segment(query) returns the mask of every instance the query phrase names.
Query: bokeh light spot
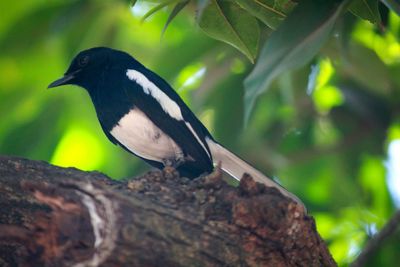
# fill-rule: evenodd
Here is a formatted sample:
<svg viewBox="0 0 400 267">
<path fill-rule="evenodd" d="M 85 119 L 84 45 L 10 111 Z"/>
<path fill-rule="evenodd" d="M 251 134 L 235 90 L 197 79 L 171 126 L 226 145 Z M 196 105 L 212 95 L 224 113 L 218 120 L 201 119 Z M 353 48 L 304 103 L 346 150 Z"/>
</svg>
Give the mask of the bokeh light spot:
<svg viewBox="0 0 400 267">
<path fill-rule="evenodd" d="M 98 139 L 88 131 L 84 129 L 80 128 L 72 128 L 66 132 L 59 143 L 55 151 L 51 160 L 52 164 L 64 167 L 74 167 L 85 170 L 94 170 L 100 167 L 103 163 L 105 158 L 104 151 Z"/>
</svg>

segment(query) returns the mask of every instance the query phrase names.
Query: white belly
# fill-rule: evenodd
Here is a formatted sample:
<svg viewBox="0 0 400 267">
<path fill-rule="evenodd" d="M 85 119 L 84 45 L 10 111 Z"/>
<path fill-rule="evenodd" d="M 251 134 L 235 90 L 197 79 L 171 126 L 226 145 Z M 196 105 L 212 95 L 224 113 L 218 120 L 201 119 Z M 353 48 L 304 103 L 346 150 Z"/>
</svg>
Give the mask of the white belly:
<svg viewBox="0 0 400 267">
<path fill-rule="evenodd" d="M 127 113 L 111 131 L 111 135 L 115 138 L 128 149 L 135 154 L 143 158 L 160 162 L 164 162 L 166 160 L 176 160 L 183 154 L 176 144 L 176 143 L 157 127 L 144 113 L 137 109 L 133 109 L 128 113 Z"/>
</svg>

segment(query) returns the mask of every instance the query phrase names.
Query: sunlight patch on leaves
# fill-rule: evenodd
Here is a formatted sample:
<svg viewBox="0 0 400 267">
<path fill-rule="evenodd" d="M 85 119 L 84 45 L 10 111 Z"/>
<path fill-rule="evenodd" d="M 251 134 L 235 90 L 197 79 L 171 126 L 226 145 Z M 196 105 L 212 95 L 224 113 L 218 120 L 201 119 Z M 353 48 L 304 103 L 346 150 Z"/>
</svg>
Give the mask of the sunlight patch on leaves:
<svg viewBox="0 0 400 267">
<path fill-rule="evenodd" d="M 363 190 L 364 196 L 364 200 L 368 202 L 371 212 L 377 216 L 381 218 L 387 218 L 391 212 L 389 201 L 389 196 L 385 181 L 385 170 L 382 158 L 375 156 L 365 155 L 362 159 L 361 167 L 359 173 L 359 180 Z"/>
<path fill-rule="evenodd" d="M 231 72 L 235 74 L 240 74 L 244 72 L 246 68 L 245 64 L 242 60 L 238 58 L 234 58 L 230 67 Z"/>
<path fill-rule="evenodd" d="M 317 65 L 313 67 L 311 74 L 309 77 L 307 92 L 312 96 L 315 106 L 317 110 L 320 114 L 327 114 L 333 107 L 341 105 L 343 103 L 344 99 L 340 90 L 336 87 L 330 83 L 335 71 L 333 66 L 330 60 L 327 58 L 319 61 Z"/>
<path fill-rule="evenodd" d="M 400 123 L 396 123 L 392 125 L 391 125 L 388 130 L 388 140 L 389 142 L 394 140 L 396 139 L 400 139 Z"/>
<path fill-rule="evenodd" d="M 325 205 L 328 204 L 332 196 L 332 193 L 328 190 L 320 190 L 324 188 L 329 188 L 332 184 L 332 176 L 328 168 L 325 170 L 321 170 L 318 174 L 318 179 L 315 179 L 312 184 L 308 184 L 306 190 L 308 199 L 313 202 L 321 205 Z"/>
<path fill-rule="evenodd" d="M 384 63 L 389 64 L 400 63 L 400 44 L 396 38 L 391 31 L 388 31 L 383 35 L 376 33 L 374 27 L 370 24 L 363 21 L 360 21 L 356 26 L 352 34 L 355 40 L 356 40 L 365 46 L 375 51 Z"/>
<path fill-rule="evenodd" d="M 333 107 L 338 106 L 342 104 L 344 100 L 343 96 L 339 89 L 335 86 L 331 85 L 328 85 L 321 87 L 314 91 L 313 96 L 314 103 L 316 107 L 316 108 L 321 114 L 325 114 L 329 112 Z"/>
<path fill-rule="evenodd" d="M 340 89 L 330 83 L 335 71 L 333 66 L 330 60 L 328 58 L 320 60 L 318 64 L 318 72 L 315 76 L 315 88 L 311 90 L 314 103 L 317 110 L 320 114 L 327 114 L 333 107 L 341 105 L 343 103 L 344 99 Z"/>
<path fill-rule="evenodd" d="M 316 78 L 316 88 L 320 88 L 328 84 L 328 83 L 333 76 L 335 70 L 334 69 L 330 59 L 328 58 L 327 58 L 319 61 L 318 66 L 319 66 L 319 70 L 318 74 Z"/>
<path fill-rule="evenodd" d="M 329 249 L 332 255 L 339 266 L 347 265 L 354 260 L 362 248 L 368 235 L 373 235 L 384 222 L 383 218 L 380 218 L 368 211 L 356 206 L 343 209 L 339 213 L 334 215 L 325 213 L 316 213 L 315 216 L 317 228 L 319 232 L 329 245 Z"/>
</svg>

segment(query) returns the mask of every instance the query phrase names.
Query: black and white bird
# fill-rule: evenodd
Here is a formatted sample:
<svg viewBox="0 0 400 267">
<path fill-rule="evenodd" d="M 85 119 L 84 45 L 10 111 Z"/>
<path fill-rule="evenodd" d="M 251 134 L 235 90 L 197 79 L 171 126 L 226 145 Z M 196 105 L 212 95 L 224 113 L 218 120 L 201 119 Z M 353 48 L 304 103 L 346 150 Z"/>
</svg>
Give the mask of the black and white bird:
<svg viewBox="0 0 400 267">
<path fill-rule="evenodd" d="M 80 52 L 73 60 L 63 77 L 55 81 L 48 86 L 50 88 L 68 84 L 80 86 L 87 90 L 95 107 L 96 113 L 105 134 L 112 142 L 141 158 L 153 166 L 161 169 L 166 166 L 174 166 L 182 176 L 193 178 L 205 173 L 209 173 L 213 170 L 214 164 L 220 163 L 223 171 L 240 181 L 244 173 L 250 174 L 255 180 L 269 186 L 277 188 L 282 194 L 301 204 L 300 200 L 277 183 L 263 174 L 215 141 L 206 128 L 165 80 L 144 66 L 127 53 L 104 47 L 97 47 Z"/>
</svg>

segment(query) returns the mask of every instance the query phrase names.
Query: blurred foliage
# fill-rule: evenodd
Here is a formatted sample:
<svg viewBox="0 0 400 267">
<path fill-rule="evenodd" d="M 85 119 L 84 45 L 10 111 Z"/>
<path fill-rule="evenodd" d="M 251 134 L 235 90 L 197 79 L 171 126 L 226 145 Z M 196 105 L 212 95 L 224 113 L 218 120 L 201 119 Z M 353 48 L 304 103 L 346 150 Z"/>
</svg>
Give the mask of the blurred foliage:
<svg viewBox="0 0 400 267">
<path fill-rule="evenodd" d="M 71 86 L 46 91 L 47 85 L 63 73 L 74 55 L 81 50 L 95 46 L 108 46 L 127 51 L 169 81 L 219 141 L 267 174 L 274 175 L 282 184 L 301 198 L 316 219 L 317 227 L 340 266 L 345 266 L 355 258 L 370 236 L 379 231 L 400 203 L 400 31 L 399 4 L 393 0 L 313 1 L 271 0 L 148 1 L 52 0 L 0 2 L 1 17 L 0 26 L 0 153 L 47 161 L 62 166 L 71 166 L 87 170 L 99 170 L 115 178 L 133 176 L 148 169 L 142 162 L 109 142 L 100 128 L 92 105 L 84 90 Z M 400 248 L 400 236 L 398 232 L 373 256 L 369 266 L 397 266 L 396 253 Z M 245 112 L 248 119 L 247 127 L 242 127 Z"/>
</svg>

